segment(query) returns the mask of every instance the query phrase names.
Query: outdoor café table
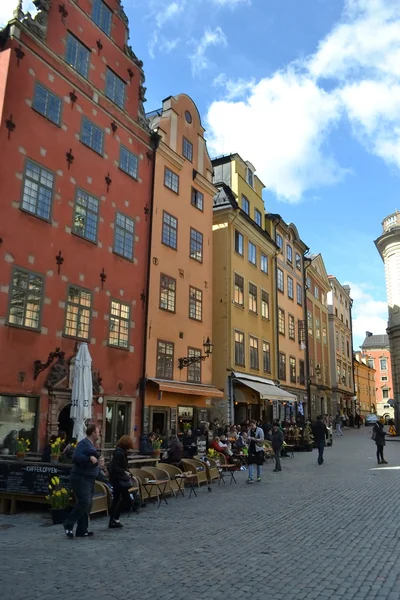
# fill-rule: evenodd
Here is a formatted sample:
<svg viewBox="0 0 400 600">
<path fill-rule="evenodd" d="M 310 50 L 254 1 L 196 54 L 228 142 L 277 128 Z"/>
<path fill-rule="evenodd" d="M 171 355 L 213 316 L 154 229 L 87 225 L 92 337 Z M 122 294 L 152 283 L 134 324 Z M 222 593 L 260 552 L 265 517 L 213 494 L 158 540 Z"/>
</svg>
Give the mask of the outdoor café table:
<svg viewBox="0 0 400 600">
<path fill-rule="evenodd" d="M 233 454 L 232 458 L 239 461 L 241 466 L 247 466 L 247 455 L 246 455 L 243 453 L 236 453 L 238 454 Z"/>
<path fill-rule="evenodd" d="M 193 492 L 195 497 L 197 497 L 197 492 L 196 494 L 195 488 L 193 484 L 193 478 L 194 480 L 197 476 L 197 475 L 191 472 L 185 472 L 187 473 L 178 474 L 175 476 L 175 480 L 180 479 L 183 481 L 186 480 L 189 482 L 190 487 L 189 500 Z M 180 490 L 182 494 L 183 495 L 184 495 L 183 490 Z"/>
<path fill-rule="evenodd" d="M 151 491 L 154 486 L 157 490 L 158 504 L 158 508 L 160 507 L 162 500 L 168 505 L 168 503 L 165 496 L 166 488 L 170 480 L 150 480 L 141 484 L 145 490 L 147 494 L 147 498 L 154 504 L 154 499 L 151 495 Z"/>
<path fill-rule="evenodd" d="M 218 483 L 219 483 L 220 486 L 221 480 L 225 483 L 226 483 L 224 477 L 224 472 L 225 472 L 229 473 L 231 477 L 230 481 L 230 485 L 232 482 L 237 483 L 237 482 L 234 476 L 234 472 L 236 469 L 236 465 L 228 464 L 224 464 L 226 465 L 221 465 L 219 466 L 220 474 L 220 479 Z"/>
</svg>

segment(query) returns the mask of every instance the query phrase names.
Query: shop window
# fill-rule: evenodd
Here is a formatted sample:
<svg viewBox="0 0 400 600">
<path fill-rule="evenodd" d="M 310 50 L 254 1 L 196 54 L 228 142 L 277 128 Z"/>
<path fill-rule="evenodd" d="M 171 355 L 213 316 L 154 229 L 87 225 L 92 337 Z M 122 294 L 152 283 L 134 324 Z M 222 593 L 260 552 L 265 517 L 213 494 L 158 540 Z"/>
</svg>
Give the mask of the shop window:
<svg viewBox="0 0 400 600">
<path fill-rule="evenodd" d="M 36 450 L 36 426 L 39 402 L 37 398 L 18 396 L 0 396 L 0 447 L 9 454 L 16 454 L 17 448 L 17 438 L 23 438 L 30 441 L 32 450 Z"/>
</svg>

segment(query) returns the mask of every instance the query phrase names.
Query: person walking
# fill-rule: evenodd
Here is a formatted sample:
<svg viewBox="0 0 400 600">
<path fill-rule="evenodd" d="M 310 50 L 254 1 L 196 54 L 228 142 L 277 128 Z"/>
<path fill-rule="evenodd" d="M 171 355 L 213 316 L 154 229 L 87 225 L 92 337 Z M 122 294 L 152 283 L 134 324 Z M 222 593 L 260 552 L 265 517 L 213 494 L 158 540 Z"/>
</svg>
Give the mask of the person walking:
<svg viewBox="0 0 400 600">
<path fill-rule="evenodd" d="M 89 424 L 86 430 L 86 437 L 77 444 L 72 458 L 73 464 L 71 471 L 70 481 L 71 487 L 76 499 L 76 503 L 69 515 L 64 523 L 64 530 L 67 537 L 71 539 L 74 537 L 73 529 L 75 524 L 77 524 L 76 533 L 76 537 L 89 537 L 93 536 L 93 532 L 89 531 L 88 527 L 94 491 L 95 480 L 99 470 L 98 461 L 98 453 L 95 447 L 95 444 L 99 437 L 99 428 L 94 424 Z"/>
<path fill-rule="evenodd" d="M 325 441 L 328 436 L 328 430 L 326 426 L 322 420 L 322 416 L 317 416 L 316 422 L 313 428 L 314 441 L 318 450 L 318 464 L 322 465 L 324 461 L 323 457 L 325 445 Z"/>
<path fill-rule="evenodd" d="M 128 466 L 128 450 L 133 450 L 133 439 L 129 436 L 124 434 L 118 441 L 111 460 L 108 466 L 109 479 L 113 489 L 113 499 L 110 510 L 109 528 L 122 528 L 123 526 L 120 521 L 121 505 L 124 500 L 128 503 L 130 499 L 128 489 L 133 486 Z"/>
<path fill-rule="evenodd" d="M 342 418 L 339 412 L 338 412 L 335 418 L 336 436 L 343 436 L 343 433 L 341 428 L 342 426 Z"/>
<path fill-rule="evenodd" d="M 253 483 L 254 465 L 256 465 L 257 471 L 257 482 L 261 482 L 262 466 L 264 459 L 264 433 L 262 429 L 258 427 L 255 420 L 250 421 L 250 426 L 247 439 L 249 443 L 248 454 L 248 464 L 249 474 L 247 482 L 248 484 Z"/>
<path fill-rule="evenodd" d="M 378 464 L 388 464 L 383 455 L 383 449 L 385 445 L 385 439 L 386 433 L 384 430 L 384 422 L 382 419 L 375 423 L 373 430 L 372 439 L 375 441 L 377 449 L 376 451 Z"/>
<path fill-rule="evenodd" d="M 275 422 L 273 426 L 272 441 L 272 448 L 274 452 L 275 458 L 275 467 L 274 472 L 279 472 L 282 470 L 281 465 L 281 452 L 284 439 L 284 435 L 279 425 L 279 422 Z"/>
</svg>

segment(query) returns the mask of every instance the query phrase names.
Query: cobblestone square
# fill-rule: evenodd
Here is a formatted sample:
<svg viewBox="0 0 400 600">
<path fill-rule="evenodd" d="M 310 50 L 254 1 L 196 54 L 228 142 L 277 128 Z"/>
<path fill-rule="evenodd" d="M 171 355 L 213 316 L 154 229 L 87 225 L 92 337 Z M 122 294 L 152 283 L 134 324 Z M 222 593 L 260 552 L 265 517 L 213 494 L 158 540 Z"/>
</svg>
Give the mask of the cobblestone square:
<svg viewBox="0 0 400 600">
<path fill-rule="evenodd" d="M 357 431 L 347 430 L 341 439 L 334 438 L 333 448 L 326 448 L 324 466 L 317 466 L 317 452 L 295 454 L 294 458 L 283 459 L 283 473 L 273 473 L 271 464 L 265 465 L 262 484 L 245 485 L 246 472 L 237 473 L 238 485 L 214 485 L 210 494 L 205 487 L 198 491 L 198 498 L 169 498 L 168 505 L 148 506 L 137 515 L 123 519 L 124 530 L 107 530 L 107 518 L 99 517 L 92 520 L 93 539 L 71 540 L 65 539 L 61 526 L 50 526 L 47 514 L 34 512 L 0 517 L 0 526 L 13 525 L 9 528 L 0 528 L 1 554 L 1 597 L 6 600 L 67 599 L 91 600 L 136 598 L 144 600 L 156 599 L 199 600 L 205 598 L 272 598 L 276 600 L 330 599 L 339 600 L 362 599 L 397 600 L 400 596 L 399 484 L 400 470 L 400 443 L 387 442 L 386 455 L 390 468 L 377 467 L 370 428 Z"/>
</svg>

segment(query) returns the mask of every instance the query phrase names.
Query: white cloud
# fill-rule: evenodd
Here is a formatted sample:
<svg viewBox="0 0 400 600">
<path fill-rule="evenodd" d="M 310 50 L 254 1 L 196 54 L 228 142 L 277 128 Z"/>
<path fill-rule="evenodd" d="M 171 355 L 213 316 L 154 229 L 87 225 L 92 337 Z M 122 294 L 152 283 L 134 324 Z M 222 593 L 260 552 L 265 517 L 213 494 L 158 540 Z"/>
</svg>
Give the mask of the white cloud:
<svg viewBox="0 0 400 600">
<path fill-rule="evenodd" d="M 239 5 L 251 5 L 251 0 L 211 0 L 212 3 L 220 7 L 225 7 L 234 8 Z"/>
<path fill-rule="evenodd" d="M 400 168 L 400 5 L 397 0 L 346 0 L 345 10 L 341 21 L 318 46 L 314 54 L 290 65 L 256 83 L 252 81 L 232 80 L 222 75 L 213 81 L 215 86 L 226 86 L 223 98 L 212 103 L 207 116 L 208 128 L 212 138 L 211 149 L 217 153 L 236 151 L 253 162 L 266 186 L 280 198 L 293 202 L 300 201 L 307 190 L 337 182 L 350 170 L 340 167 L 329 152 L 329 138 L 331 132 L 344 116 L 348 116 L 354 136 L 365 148 L 388 163 Z M 325 79 L 330 79 L 330 92 L 325 91 L 323 85 Z"/>
<path fill-rule="evenodd" d="M 195 51 L 189 57 L 192 64 L 192 72 L 193 76 L 198 74 L 209 66 L 209 60 L 205 53 L 210 46 L 218 46 L 218 45 L 226 47 L 228 43 L 225 35 L 220 26 L 217 26 L 214 30 L 206 29 L 201 39 L 192 43 L 196 46 Z"/>
<path fill-rule="evenodd" d="M 354 300 L 353 309 L 353 326 L 354 348 L 357 350 L 365 338 L 366 331 L 369 331 L 377 335 L 386 333 L 388 314 L 387 301 L 377 300 L 374 297 L 375 290 L 370 288 L 367 284 L 362 284 L 347 282 L 351 289 L 351 296 Z"/>
<path fill-rule="evenodd" d="M 0 27 L 4 26 L 8 21 L 12 19 L 13 12 L 16 8 L 17 4 L 17 0 L 0 0 Z M 23 8 L 24 12 L 30 12 L 32 16 L 36 13 L 36 9 L 31 0 L 25 0 L 23 3 Z"/>
</svg>

